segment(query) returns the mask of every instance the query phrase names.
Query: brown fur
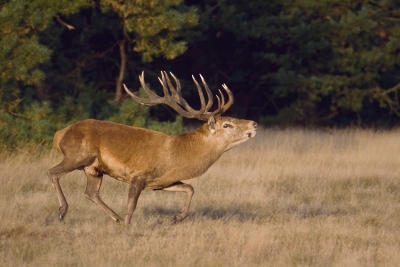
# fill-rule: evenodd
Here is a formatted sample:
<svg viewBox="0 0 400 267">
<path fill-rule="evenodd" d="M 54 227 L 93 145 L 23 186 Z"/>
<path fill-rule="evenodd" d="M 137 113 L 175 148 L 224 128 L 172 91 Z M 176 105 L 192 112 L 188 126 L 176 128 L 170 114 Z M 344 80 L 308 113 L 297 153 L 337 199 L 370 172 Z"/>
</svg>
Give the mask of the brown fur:
<svg viewBox="0 0 400 267">
<path fill-rule="evenodd" d="M 67 212 L 68 205 L 58 180 L 67 173 L 77 169 L 84 171 L 87 177 L 87 184 L 85 196 L 98 205 L 117 222 L 124 222 L 128 225 L 135 209 L 139 195 L 143 189 L 148 189 L 185 192 L 186 196 L 185 204 L 180 214 L 175 217 L 175 221 L 180 221 L 186 218 L 194 191 L 191 186 L 180 181 L 200 176 L 227 150 L 255 136 L 257 126 L 256 122 L 227 117 L 210 116 L 208 122 L 193 131 L 174 136 L 164 134 L 160 132 L 104 121 L 90 119 L 78 122 L 57 132 L 54 137 L 54 147 L 64 155 L 63 162 L 50 169 L 47 173 L 56 191 L 60 202 L 59 217 L 62 221 Z M 129 184 L 128 203 L 127 213 L 124 220 L 102 201 L 99 196 L 99 191 L 104 173 Z"/>
</svg>

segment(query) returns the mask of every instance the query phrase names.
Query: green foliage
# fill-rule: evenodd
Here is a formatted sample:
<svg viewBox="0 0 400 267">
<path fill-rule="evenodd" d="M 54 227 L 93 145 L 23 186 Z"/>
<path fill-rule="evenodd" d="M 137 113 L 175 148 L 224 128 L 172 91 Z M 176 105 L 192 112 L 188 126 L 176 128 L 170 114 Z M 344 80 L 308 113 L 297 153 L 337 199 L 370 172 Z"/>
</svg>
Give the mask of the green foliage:
<svg viewBox="0 0 400 267">
<path fill-rule="evenodd" d="M 7 150 L 14 150 L 23 147 L 35 147 L 40 150 L 39 147 L 49 148 L 52 144 L 52 140 L 55 132 L 77 121 L 88 118 L 87 114 L 91 111 L 86 109 L 78 102 L 74 101 L 70 98 L 66 98 L 64 103 L 57 109 L 51 107 L 49 102 L 44 102 L 40 103 L 36 101 L 31 102 L 28 106 L 21 106 L 16 110 L 18 113 L 11 114 L 4 109 L 0 109 L 0 148 L 2 151 Z M 108 116 L 104 119 L 128 125 L 147 128 L 163 132 L 167 134 L 178 134 L 183 132 L 183 124 L 181 116 L 177 116 L 174 122 L 160 122 L 149 117 L 149 108 L 138 104 L 130 99 L 126 99 L 120 106 L 116 106 L 114 103 L 110 103 Z"/>
<path fill-rule="evenodd" d="M 161 122 L 150 118 L 149 113 L 149 108 L 131 100 L 132 99 L 126 99 L 118 108 L 118 112 L 111 116 L 107 118 L 107 120 L 128 125 L 138 127 L 146 128 L 154 130 L 163 132 L 167 134 L 178 134 L 183 132 L 183 122 L 181 116 L 176 116 L 175 122 Z"/>
<path fill-rule="evenodd" d="M 147 127 L 171 133 L 178 133 L 182 131 L 182 120 L 178 117 L 171 125 L 150 119 L 148 108 L 126 101 L 119 107 L 112 100 L 116 77 L 120 71 L 121 42 L 128 40 L 128 47 L 133 47 L 127 55 L 127 62 L 132 65 L 140 63 L 139 56 L 145 61 L 151 61 L 156 57 L 163 56 L 169 60 L 185 52 L 187 42 L 180 37 L 182 29 L 193 26 L 198 20 L 196 9 L 184 6 L 181 1 L 139 1 L 123 3 L 112 1 L 80 1 L 51 0 L 18 1 L 10 0 L 0 6 L 0 69 L 0 80 L 2 87 L 0 93 L 0 101 L 3 105 L 0 109 L 0 146 L 9 149 L 30 145 L 44 144 L 49 145 L 55 131 L 80 120 L 91 118 L 104 119 L 141 127 Z M 121 74 L 128 76 L 133 75 L 129 72 Z"/>
<path fill-rule="evenodd" d="M 184 130 L 183 124 L 183 120 L 182 116 L 178 115 L 179 116 L 176 116 L 175 120 L 171 122 L 162 122 L 155 120 L 149 120 L 148 123 L 148 128 L 156 131 L 160 131 L 164 133 L 174 135 L 182 133 Z"/>
<path fill-rule="evenodd" d="M 47 147 L 51 143 L 52 137 L 57 127 L 57 125 L 53 123 L 52 111 L 48 103 L 40 104 L 36 102 L 31 106 L 22 114 L 12 115 L 3 110 L 0 110 L 0 146 L 1 150 L 8 149 L 12 150 L 21 147 L 28 146 L 34 144 Z"/>
<path fill-rule="evenodd" d="M 53 23 L 53 18 L 60 13 L 67 15 L 75 12 L 80 8 L 87 5 L 87 1 L 83 0 L 75 1 L 61 1 L 55 0 L 49 1 L 45 0 L 25 1 L 11 0 L 6 3 L 1 5 L 0 10 L 0 64 L 0 81 L 4 82 L 12 80 L 24 82 L 26 84 L 32 84 L 36 83 L 44 78 L 44 73 L 38 68 L 39 64 L 46 62 L 50 59 L 51 51 L 49 48 L 39 43 L 37 33 L 44 30 Z"/>
<path fill-rule="evenodd" d="M 144 127 L 148 124 L 146 122 L 148 119 L 149 108 L 145 106 L 143 106 L 135 102 L 130 99 L 126 99 L 119 107 L 118 106 L 119 112 L 107 118 L 109 119 L 106 119 L 114 122 L 121 123 L 128 125 L 140 127 Z"/>
<path fill-rule="evenodd" d="M 101 1 L 101 6 L 104 12 L 112 10 L 118 14 L 122 21 L 125 33 L 130 37 L 135 39 L 134 51 L 141 53 L 143 62 L 150 62 L 155 57 L 163 56 L 168 59 L 173 59 L 185 52 L 187 48 L 187 41 L 178 39 L 183 28 L 187 27 L 191 27 L 197 24 L 198 20 L 197 10 L 194 8 L 184 7 L 181 0 L 165 0 L 135 1 L 127 1 L 119 3 L 112 0 Z"/>
<path fill-rule="evenodd" d="M 74 1 L 43 0 L 21 1 L 12 0 L 5 3 L 0 6 L 0 56 L 0 82 L 9 83 L 21 82 L 21 86 L 34 85 L 36 89 L 36 96 L 41 100 L 48 100 L 53 103 L 64 96 L 75 96 L 90 85 L 93 89 L 89 94 L 95 94 L 98 88 L 109 90 L 111 78 L 114 82 L 122 67 L 119 63 L 122 50 L 126 50 L 125 46 L 121 48 L 121 44 L 128 43 L 129 50 L 126 61 L 130 64 L 136 65 L 139 57 L 148 62 L 157 57 L 163 56 L 167 59 L 172 59 L 187 51 L 187 41 L 181 38 L 183 30 L 196 24 L 198 20 L 198 15 L 195 8 L 186 6 L 180 1 L 175 0 L 163 1 L 130 1 L 122 2 L 105 0 L 101 1 L 88 1 L 84 0 Z M 20 97 L 25 97 L 22 89 Z M 103 80 L 107 85 L 103 85 Z"/>
</svg>

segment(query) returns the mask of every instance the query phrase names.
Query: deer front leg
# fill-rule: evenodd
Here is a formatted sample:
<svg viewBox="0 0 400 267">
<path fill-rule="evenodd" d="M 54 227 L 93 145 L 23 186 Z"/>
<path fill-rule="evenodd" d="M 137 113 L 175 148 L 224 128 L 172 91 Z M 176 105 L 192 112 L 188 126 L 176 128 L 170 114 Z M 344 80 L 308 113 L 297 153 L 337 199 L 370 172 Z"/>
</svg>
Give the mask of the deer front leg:
<svg viewBox="0 0 400 267">
<path fill-rule="evenodd" d="M 100 197 L 99 192 L 103 178 L 103 174 L 99 172 L 94 168 L 90 167 L 86 167 L 88 168 L 85 168 L 85 172 L 87 179 L 87 183 L 86 187 L 85 196 L 92 201 L 98 206 L 104 210 L 115 222 L 120 223 L 122 222 L 122 218 L 103 202 Z"/>
<path fill-rule="evenodd" d="M 134 211 L 137 205 L 138 197 L 139 199 L 140 194 L 145 187 L 145 182 L 139 179 L 134 179 L 136 180 L 131 181 L 129 185 L 129 189 L 127 207 L 127 213 L 125 217 L 125 224 L 130 224 L 131 218 Z"/>
<path fill-rule="evenodd" d="M 96 204 L 108 214 L 115 222 L 120 223 L 124 220 L 103 202 L 100 197 L 99 194 L 99 190 L 101 186 L 103 177 L 103 175 L 99 173 L 95 170 L 92 168 L 85 168 L 85 173 L 87 177 L 87 184 L 85 194 L 85 196 Z"/>
<path fill-rule="evenodd" d="M 193 187 L 191 185 L 180 182 L 178 182 L 169 186 L 162 189 L 162 190 L 166 191 L 179 192 L 185 192 L 186 194 L 185 203 L 180 213 L 174 217 L 174 224 L 183 220 L 187 217 L 194 191 Z"/>
</svg>

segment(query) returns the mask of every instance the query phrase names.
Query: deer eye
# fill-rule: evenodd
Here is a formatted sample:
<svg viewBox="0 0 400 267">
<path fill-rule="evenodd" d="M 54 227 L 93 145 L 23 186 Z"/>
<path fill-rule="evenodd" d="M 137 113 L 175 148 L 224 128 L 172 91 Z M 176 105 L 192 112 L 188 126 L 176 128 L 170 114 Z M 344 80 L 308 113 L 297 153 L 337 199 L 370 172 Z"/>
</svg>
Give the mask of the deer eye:
<svg viewBox="0 0 400 267">
<path fill-rule="evenodd" d="M 223 128 L 227 128 L 232 126 L 228 123 L 224 123 L 226 124 L 223 124 Z"/>
</svg>

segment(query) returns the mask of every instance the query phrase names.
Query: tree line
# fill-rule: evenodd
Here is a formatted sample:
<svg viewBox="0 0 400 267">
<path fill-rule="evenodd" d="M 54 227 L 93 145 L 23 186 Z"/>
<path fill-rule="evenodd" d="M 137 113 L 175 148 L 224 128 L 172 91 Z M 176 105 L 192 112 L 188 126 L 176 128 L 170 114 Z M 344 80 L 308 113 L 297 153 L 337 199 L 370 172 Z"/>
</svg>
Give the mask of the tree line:
<svg viewBox="0 0 400 267">
<path fill-rule="evenodd" d="M 87 117 L 116 121 L 133 125 L 155 128 L 174 133 L 182 131 L 184 122 L 166 107 L 147 108 L 136 105 L 121 89 L 124 82 L 132 90 L 139 90 L 138 76 L 143 70 L 151 88 L 161 93 L 157 78 L 161 70 L 171 71 L 180 79 L 186 99 L 195 106 L 198 97 L 190 75 L 202 74 L 214 92 L 225 82 L 235 94 L 235 103 L 230 110 L 231 115 L 256 120 L 265 125 L 342 126 L 354 125 L 392 127 L 399 123 L 400 108 L 398 94 L 400 87 L 399 77 L 400 47 L 400 0 L 328 0 L 324 1 L 302 0 L 134 0 L 130 1 L 100 0 L 34 0 L 30 1 L 2 0 L 0 4 L 0 137 L 7 146 L 17 146 L 25 142 L 48 143 L 56 129 Z"/>
</svg>

